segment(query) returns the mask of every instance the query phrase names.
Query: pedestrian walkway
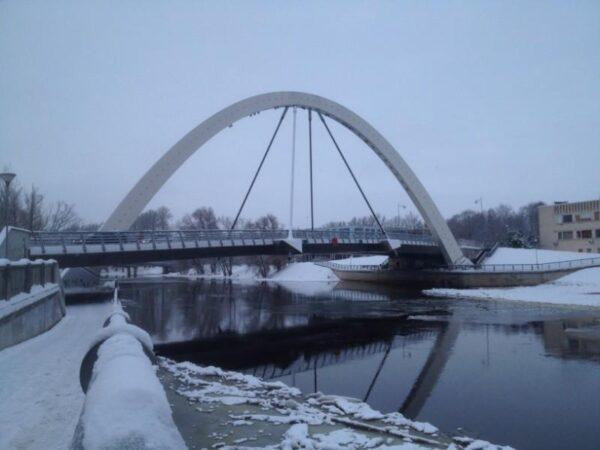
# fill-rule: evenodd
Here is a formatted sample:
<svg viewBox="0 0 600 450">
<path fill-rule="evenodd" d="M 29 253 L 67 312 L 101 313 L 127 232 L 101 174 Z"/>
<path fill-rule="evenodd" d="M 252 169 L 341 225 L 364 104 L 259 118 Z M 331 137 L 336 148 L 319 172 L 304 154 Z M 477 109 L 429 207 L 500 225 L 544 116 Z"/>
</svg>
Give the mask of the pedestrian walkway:
<svg viewBox="0 0 600 450">
<path fill-rule="evenodd" d="M 109 303 L 69 306 L 67 314 L 58 324 L 48 331 L 36 337 L 9 348 L 0 351 L 0 435 L 0 449 L 61 449 L 68 448 L 83 405 L 84 396 L 79 383 L 79 370 L 81 361 L 90 343 L 110 311 Z"/>
</svg>

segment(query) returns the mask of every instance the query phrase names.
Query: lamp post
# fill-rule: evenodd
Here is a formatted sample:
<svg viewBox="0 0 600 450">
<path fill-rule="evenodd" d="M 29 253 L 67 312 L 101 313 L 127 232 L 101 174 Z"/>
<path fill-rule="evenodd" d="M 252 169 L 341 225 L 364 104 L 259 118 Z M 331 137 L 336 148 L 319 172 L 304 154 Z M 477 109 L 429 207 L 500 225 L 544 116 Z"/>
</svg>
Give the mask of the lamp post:
<svg viewBox="0 0 600 450">
<path fill-rule="evenodd" d="M 479 199 L 475 200 L 475 204 L 479 203 L 481 212 L 482 218 L 484 222 L 484 229 L 483 227 L 484 233 L 484 246 L 487 239 L 487 222 L 483 207 L 483 199 L 481 196 Z"/>
<path fill-rule="evenodd" d="M 5 256 L 8 260 L 8 247 L 9 231 L 8 227 L 9 213 L 9 187 L 11 182 L 15 178 L 16 174 L 7 172 L 3 173 L 0 173 L 0 177 L 3 181 L 5 185 L 5 227 L 6 231 L 5 242 Z"/>
<path fill-rule="evenodd" d="M 397 228 L 400 228 L 400 208 L 406 209 L 406 206 L 402 204 L 398 203 L 397 204 Z"/>
</svg>

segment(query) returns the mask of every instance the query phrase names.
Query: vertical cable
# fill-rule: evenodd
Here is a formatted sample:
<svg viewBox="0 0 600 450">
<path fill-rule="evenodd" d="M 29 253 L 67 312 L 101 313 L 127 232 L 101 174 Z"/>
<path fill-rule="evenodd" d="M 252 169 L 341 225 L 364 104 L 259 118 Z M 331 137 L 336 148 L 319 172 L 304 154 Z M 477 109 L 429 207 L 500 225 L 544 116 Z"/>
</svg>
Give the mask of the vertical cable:
<svg viewBox="0 0 600 450">
<path fill-rule="evenodd" d="M 309 137 L 309 158 L 310 180 L 310 201 L 311 223 L 311 231 L 314 231 L 314 219 L 313 186 L 313 164 L 312 141 L 312 110 L 308 108 L 308 115 Z"/>
<path fill-rule="evenodd" d="M 296 117 L 297 111 L 296 107 L 293 107 L 293 118 L 292 141 L 291 169 L 291 178 L 290 197 L 290 201 L 289 228 L 290 238 L 292 237 L 293 221 L 294 197 L 295 168 L 295 159 L 296 137 Z"/>
</svg>

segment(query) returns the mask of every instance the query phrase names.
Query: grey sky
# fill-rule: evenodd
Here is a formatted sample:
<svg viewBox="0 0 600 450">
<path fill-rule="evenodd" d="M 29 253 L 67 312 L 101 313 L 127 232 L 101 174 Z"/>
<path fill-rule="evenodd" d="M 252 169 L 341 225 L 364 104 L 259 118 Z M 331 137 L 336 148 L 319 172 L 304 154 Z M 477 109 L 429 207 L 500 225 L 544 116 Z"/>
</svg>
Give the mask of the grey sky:
<svg viewBox="0 0 600 450">
<path fill-rule="evenodd" d="M 52 200 L 62 199 L 74 203 L 85 221 L 103 221 L 136 181 L 172 144 L 207 117 L 235 101 L 259 93 L 278 90 L 299 90 L 326 96 L 354 110 L 389 139 L 421 179 L 445 216 L 473 207 L 475 198 L 483 197 L 485 207 L 505 202 L 515 207 L 533 200 L 581 200 L 600 197 L 600 2 L 285 2 L 113 1 L 60 2 L 0 1 L 0 166 L 9 165 L 26 187 L 34 183 Z M 224 131 L 188 161 L 159 193 L 149 206 L 169 205 L 177 216 L 199 205 L 213 206 L 218 214 L 234 215 L 280 113 L 266 112 Z M 320 125 L 315 123 L 317 223 L 368 213 Z M 398 203 L 410 205 L 405 194 L 371 150 L 338 125 L 333 129 L 378 213 L 395 216 Z M 247 217 L 271 211 L 288 221 L 291 121 L 287 119 L 246 210 Z M 298 111 L 297 225 L 308 225 L 306 115 Z"/>
</svg>

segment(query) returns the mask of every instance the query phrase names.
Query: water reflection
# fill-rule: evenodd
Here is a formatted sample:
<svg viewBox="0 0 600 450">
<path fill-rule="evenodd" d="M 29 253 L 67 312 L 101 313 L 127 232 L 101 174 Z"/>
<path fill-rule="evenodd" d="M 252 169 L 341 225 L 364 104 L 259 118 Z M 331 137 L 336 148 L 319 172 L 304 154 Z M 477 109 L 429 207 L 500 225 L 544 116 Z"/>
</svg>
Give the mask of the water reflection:
<svg viewBox="0 0 600 450">
<path fill-rule="evenodd" d="M 600 416 L 599 341 L 593 331 L 600 324 L 596 314 L 578 310 L 502 302 L 478 302 L 424 299 L 414 292 L 341 283 L 334 285 L 287 284 L 282 286 L 265 284 L 238 284 L 207 281 L 203 282 L 138 283 L 125 285 L 121 291 L 132 320 L 148 330 L 157 344 L 159 352 L 180 360 L 189 360 L 247 372 L 268 379 L 278 379 L 309 392 L 318 390 L 365 399 L 376 408 L 386 412 L 398 410 L 410 417 L 430 421 L 451 432 L 460 426 L 481 437 L 521 448 L 594 448 L 600 437 L 596 426 Z"/>
</svg>

